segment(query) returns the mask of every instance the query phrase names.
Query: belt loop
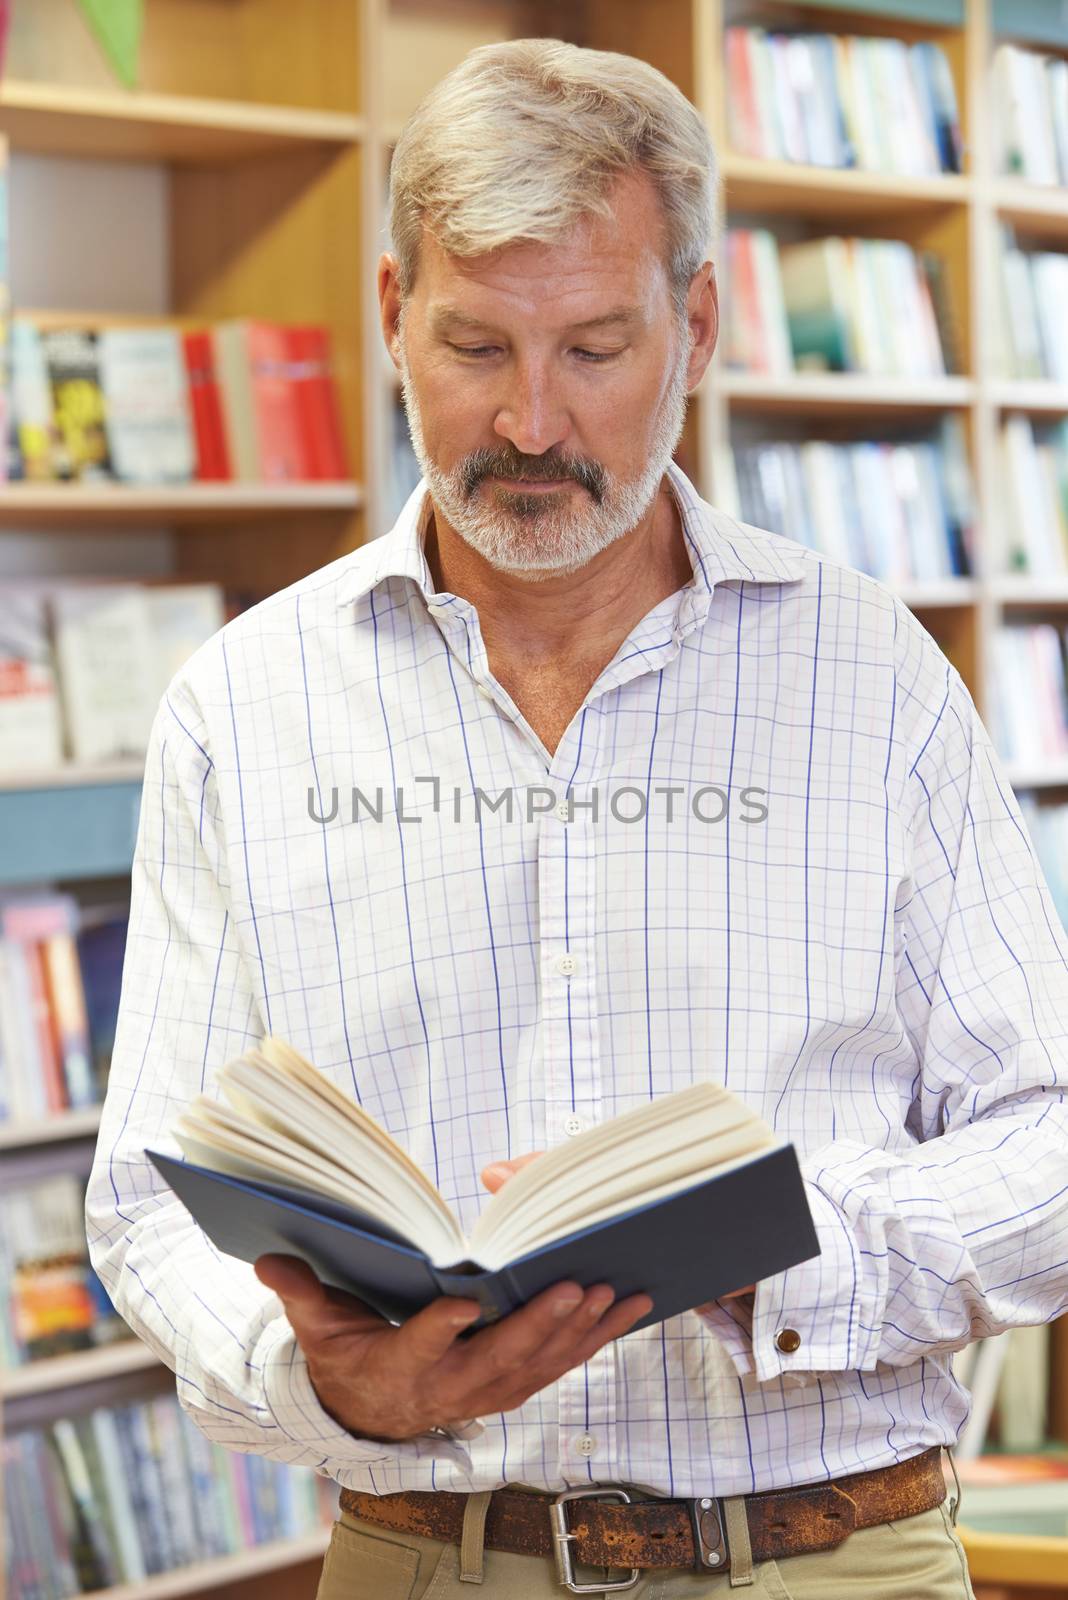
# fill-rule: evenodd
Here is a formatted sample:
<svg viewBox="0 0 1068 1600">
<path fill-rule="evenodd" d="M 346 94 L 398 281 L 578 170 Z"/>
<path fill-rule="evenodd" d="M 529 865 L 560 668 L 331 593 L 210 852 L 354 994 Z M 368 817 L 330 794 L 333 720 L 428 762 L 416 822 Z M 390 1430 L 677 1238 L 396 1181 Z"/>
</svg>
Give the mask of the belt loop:
<svg viewBox="0 0 1068 1600">
<path fill-rule="evenodd" d="M 483 1491 L 468 1495 L 464 1509 L 461 1542 L 459 1556 L 459 1581 L 480 1584 L 484 1582 L 483 1567 L 483 1540 L 485 1523 L 493 1491 Z"/>
<path fill-rule="evenodd" d="M 731 1587 L 752 1586 L 754 1582 L 751 1548 L 746 1510 L 746 1500 L 743 1495 L 731 1498 L 724 1498 L 723 1503 L 727 1547 L 729 1552 L 729 1579 Z"/>
</svg>

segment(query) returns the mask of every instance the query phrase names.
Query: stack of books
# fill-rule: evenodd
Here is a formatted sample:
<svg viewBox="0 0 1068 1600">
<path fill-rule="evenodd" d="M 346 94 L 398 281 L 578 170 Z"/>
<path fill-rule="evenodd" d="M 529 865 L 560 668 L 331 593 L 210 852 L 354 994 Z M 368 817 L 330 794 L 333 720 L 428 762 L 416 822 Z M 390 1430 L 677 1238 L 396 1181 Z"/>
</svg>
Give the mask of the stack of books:
<svg viewBox="0 0 1068 1600">
<path fill-rule="evenodd" d="M 179 484 L 198 481 L 296 482 L 347 478 L 347 457 L 326 329 L 316 326 L 289 326 L 251 319 L 235 320 L 192 331 L 178 326 L 38 328 L 32 321 L 17 316 L 12 324 L 9 476 L 36 481 L 124 482 L 135 484 Z"/>
<path fill-rule="evenodd" d="M 786 536 L 892 585 L 969 576 L 974 572 L 974 500 L 960 420 L 948 418 L 938 438 L 908 442 L 868 441 L 845 443 L 818 440 L 767 442 L 734 446 L 737 506 L 743 520 Z"/>
<path fill-rule="evenodd" d="M 1048 379 L 1068 384 L 1068 318 L 1064 315 L 1068 299 L 1068 253 L 1025 251 L 1017 247 L 1011 228 L 1003 227 L 1000 257 L 1001 306 L 997 329 L 998 341 L 997 363 L 1003 377 L 1018 379 Z"/>
<path fill-rule="evenodd" d="M 133 1338 L 130 1330 L 116 1313 L 88 1259 L 84 1219 L 85 1177 L 63 1172 L 5 1189 L 0 1215 L 0 1280 L 6 1287 L 0 1306 L 0 1359 L 7 1368 Z"/>
<path fill-rule="evenodd" d="M 288 1467 L 255 1455 L 232 1453 L 206 1439 L 184 1413 L 174 1395 L 133 1404 L 108 1407 L 40 1429 L 16 1432 L 4 1439 L 7 1592 L 12 1596 L 73 1595 L 105 1587 L 143 1582 L 148 1577 L 287 1537 L 299 1537 L 329 1526 L 335 1514 L 336 1487 L 308 1470 Z"/>
<path fill-rule="evenodd" d="M 1068 672 L 1065 667 L 1068 644 L 1064 626 L 1047 623 L 1001 626 L 991 634 L 993 700 L 991 730 L 1005 760 L 1030 766 L 1068 758 Z"/>
<path fill-rule="evenodd" d="M 228 617 L 222 590 L 215 584 L 146 584 L 84 581 L 16 582 L 0 586 L 0 775 L 37 769 L 49 771 L 68 759 L 85 764 L 143 756 L 155 713 L 169 681 L 194 651 L 223 626 Z"/>
<path fill-rule="evenodd" d="M 781 245 L 767 229 L 731 229 L 728 235 L 727 360 L 731 367 L 780 376 L 794 370 L 850 372 L 919 379 L 944 375 L 957 369 L 957 334 L 949 312 L 941 258 L 930 252 L 916 252 L 901 240 L 829 237 Z"/>
<path fill-rule="evenodd" d="M 1045 185 L 1068 185 L 1068 60 L 1003 42 L 994 52 L 992 67 L 993 141 L 994 158 L 1001 172 Z"/>
<path fill-rule="evenodd" d="M 1018 796 L 1020 807 L 1049 887 L 1057 912 L 1064 926 L 1068 929 L 1068 803 L 1040 803 L 1033 791 L 1024 791 Z"/>
<path fill-rule="evenodd" d="M 1003 422 L 1000 438 L 1003 493 L 1003 510 L 992 533 L 1000 540 L 1000 551 L 990 550 L 988 564 L 994 573 L 1023 572 L 1043 579 L 1068 577 L 1068 419 L 1037 430 L 1028 417 L 1010 414 Z"/>
<path fill-rule="evenodd" d="M 961 171 L 961 133 L 955 86 L 947 58 L 941 47 L 926 41 L 908 45 L 898 38 L 844 36 L 822 33 L 768 31 L 759 27 L 730 26 L 726 31 L 728 126 L 733 149 L 753 157 L 916 175 Z"/>
<path fill-rule="evenodd" d="M 126 911 L 102 907 L 94 912 L 82 911 L 68 894 L 42 893 L 0 899 L 0 1123 L 25 1124 L 70 1110 L 84 1109 L 102 1102 L 111 1058 L 127 929 Z"/>
</svg>

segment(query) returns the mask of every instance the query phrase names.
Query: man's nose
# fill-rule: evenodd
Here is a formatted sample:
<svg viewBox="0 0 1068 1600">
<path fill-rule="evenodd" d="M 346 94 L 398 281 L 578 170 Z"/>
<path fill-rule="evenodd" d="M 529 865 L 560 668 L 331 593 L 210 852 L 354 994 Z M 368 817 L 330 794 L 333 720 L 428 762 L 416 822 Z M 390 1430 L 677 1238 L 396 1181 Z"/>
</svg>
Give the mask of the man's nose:
<svg viewBox="0 0 1068 1600">
<path fill-rule="evenodd" d="M 538 456 L 564 441 L 570 430 L 569 417 L 544 368 L 528 365 L 511 375 L 505 403 L 499 409 L 494 424 L 495 432 L 511 442 L 523 455 Z"/>
</svg>

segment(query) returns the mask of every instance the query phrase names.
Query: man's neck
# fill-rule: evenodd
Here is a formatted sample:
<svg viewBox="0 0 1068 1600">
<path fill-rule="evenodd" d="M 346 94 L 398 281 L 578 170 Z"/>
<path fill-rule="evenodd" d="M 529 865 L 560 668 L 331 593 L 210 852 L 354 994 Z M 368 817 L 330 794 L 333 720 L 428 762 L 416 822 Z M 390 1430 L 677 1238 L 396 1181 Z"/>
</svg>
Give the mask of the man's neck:
<svg viewBox="0 0 1068 1600">
<path fill-rule="evenodd" d="M 465 598 L 475 607 L 488 655 L 503 654 L 515 665 L 536 666 L 601 656 L 608 660 L 639 618 L 692 579 L 692 565 L 686 548 L 678 506 L 665 478 L 645 518 L 635 528 L 609 545 L 578 571 L 534 582 L 493 567 L 468 545 L 434 508 L 427 527 L 425 553 L 436 588 Z"/>
</svg>

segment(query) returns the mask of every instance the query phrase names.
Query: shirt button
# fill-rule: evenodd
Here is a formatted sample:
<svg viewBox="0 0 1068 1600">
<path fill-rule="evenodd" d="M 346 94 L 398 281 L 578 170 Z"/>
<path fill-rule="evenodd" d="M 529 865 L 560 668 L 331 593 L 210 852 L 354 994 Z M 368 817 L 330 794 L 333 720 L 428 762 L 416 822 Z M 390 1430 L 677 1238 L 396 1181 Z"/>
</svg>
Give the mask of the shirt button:
<svg viewBox="0 0 1068 1600">
<path fill-rule="evenodd" d="M 776 1346 L 781 1353 L 791 1354 L 797 1351 L 801 1343 L 801 1337 L 797 1330 L 788 1327 L 780 1330 L 775 1339 Z"/>
<path fill-rule="evenodd" d="M 493 700 L 493 692 L 489 687 L 480 683 L 477 686 L 479 693 L 488 700 Z"/>
<path fill-rule="evenodd" d="M 556 958 L 554 965 L 559 974 L 569 977 L 577 972 L 579 964 L 577 958 L 569 953 L 564 953 Z"/>
<path fill-rule="evenodd" d="M 576 1441 L 575 1447 L 576 1451 L 580 1456 L 588 1458 L 595 1453 L 596 1445 L 594 1438 L 589 1435 L 582 1435 Z"/>
<path fill-rule="evenodd" d="M 567 1136 L 572 1137 L 577 1135 L 583 1131 L 583 1123 L 581 1118 L 573 1114 L 566 1117 L 563 1124 L 564 1131 Z"/>
<path fill-rule="evenodd" d="M 555 806 L 555 814 L 557 818 L 565 822 L 569 820 L 571 815 L 570 802 L 566 800 L 562 800 Z"/>
</svg>

